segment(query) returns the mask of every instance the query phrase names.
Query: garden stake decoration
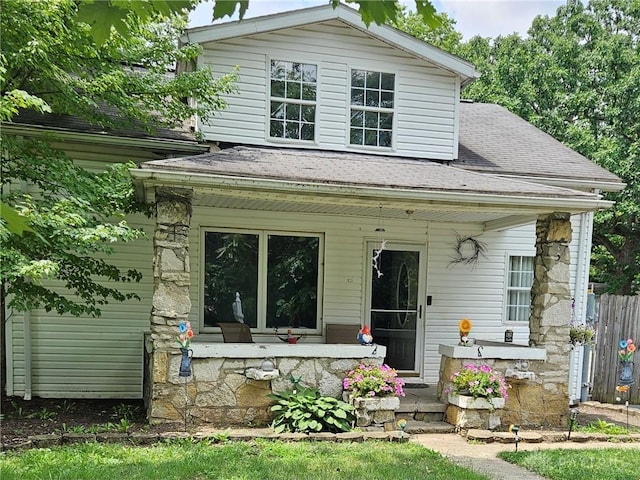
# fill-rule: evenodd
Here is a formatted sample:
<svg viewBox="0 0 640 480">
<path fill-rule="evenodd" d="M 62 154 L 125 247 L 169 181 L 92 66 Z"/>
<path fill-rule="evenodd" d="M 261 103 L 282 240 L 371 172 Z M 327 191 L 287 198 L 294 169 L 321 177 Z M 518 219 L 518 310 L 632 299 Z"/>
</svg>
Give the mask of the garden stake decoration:
<svg viewBox="0 0 640 480">
<path fill-rule="evenodd" d="M 468 318 L 463 318 L 459 323 L 459 327 L 460 341 L 459 345 L 465 346 L 469 346 L 469 340 L 468 336 L 472 327 L 472 323 Z"/>
<path fill-rule="evenodd" d="M 579 415 L 579 410 L 574 408 L 569 410 L 570 416 L 569 420 L 570 420 L 569 426 L 569 430 L 567 438 L 567 440 L 570 440 L 572 430 L 577 419 L 578 413 Z"/>
<path fill-rule="evenodd" d="M 622 386 L 634 385 L 633 372 L 634 363 L 632 360 L 636 347 L 632 338 L 620 340 L 619 345 L 620 350 L 618 351 L 618 355 L 621 365 L 621 370 L 619 379 Z"/>
<path fill-rule="evenodd" d="M 187 431 L 187 422 L 189 399 L 188 400 L 187 381 L 192 374 L 191 369 L 191 359 L 193 355 L 193 351 L 189 348 L 190 342 L 194 335 L 189 322 L 180 322 L 178 326 L 179 334 L 177 338 L 177 341 L 180 346 L 181 355 L 181 359 L 178 376 L 184 378 L 184 393 L 185 401 L 183 418 L 184 416 L 184 430 Z"/>
<path fill-rule="evenodd" d="M 518 449 L 518 446 L 519 438 L 518 434 L 519 430 L 519 426 L 517 425 L 511 424 L 509 428 L 509 432 L 513 433 L 515 438 L 514 437 L 515 443 L 515 450 L 517 453 Z"/>
<path fill-rule="evenodd" d="M 397 424 L 400 429 L 400 436 L 399 434 L 400 441 L 402 441 L 404 436 L 404 432 L 407 425 L 407 421 L 404 419 L 399 419 L 397 422 Z"/>
<path fill-rule="evenodd" d="M 632 338 L 620 340 L 619 345 L 618 356 L 620 363 L 620 370 L 619 383 L 616 387 L 616 391 L 620 394 L 628 393 L 631 387 L 635 382 L 633 375 L 634 362 L 632 360 L 636 350 L 636 346 Z M 628 419 L 629 413 L 629 401 L 627 397 L 625 402 L 627 417 L 626 425 L 627 433 L 629 430 L 629 423 Z M 621 397 L 616 396 L 616 400 L 621 401 Z"/>
</svg>

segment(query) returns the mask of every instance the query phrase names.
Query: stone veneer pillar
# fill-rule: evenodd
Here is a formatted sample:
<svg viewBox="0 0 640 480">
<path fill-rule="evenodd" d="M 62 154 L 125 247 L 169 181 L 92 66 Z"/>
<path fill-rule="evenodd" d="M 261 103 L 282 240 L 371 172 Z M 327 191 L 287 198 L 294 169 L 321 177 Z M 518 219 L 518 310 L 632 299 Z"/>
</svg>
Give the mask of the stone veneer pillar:
<svg viewBox="0 0 640 480">
<path fill-rule="evenodd" d="M 538 217 L 536 229 L 536 252 L 533 285 L 531 291 L 532 312 L 529 320 L 530 334 L 530 345 L 547 349 L 547 359 L 538 377 L 542 383 L 541 398 L 537 399 L 544 407 L 545 417 L 543 423 L 551 425 L 565 425 L 569 406 L 568 386 L 569 370 L 569 326 L 571 317 L 570 260 L 569 244 L 573 233 L 569 213 L 554 213 Z"/>
<path fill-rule="evenodd" d="M 154 257 L 153 264 L 154 286 L 151 315 L 151 356 L 148 374 L 149 378 L 148 420 L 153 423 L 179 420 L 182 415 L 173 405 L 169 398 L 174 396 L 174 388 L 169 382 L 171 375 L 169 368 L 171 355 L 179 353 L 176 338 L 178 331 L 177 327 L 180 322 L 187 321 L 192 306 L 189 294 L 190 280 L 190 273 L 188 247 L 190 225 L 192 210 L 192 190 L 175 188 L 156 188 L 156 226 L 154 234 Z"/>
</svg>

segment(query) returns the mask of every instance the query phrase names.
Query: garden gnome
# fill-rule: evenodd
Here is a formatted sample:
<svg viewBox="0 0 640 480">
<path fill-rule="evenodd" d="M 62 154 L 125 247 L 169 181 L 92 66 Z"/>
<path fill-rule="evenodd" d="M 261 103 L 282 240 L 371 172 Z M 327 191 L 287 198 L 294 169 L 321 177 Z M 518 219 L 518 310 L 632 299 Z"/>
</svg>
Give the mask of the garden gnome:
<svg viewBox="0 0 640 480">
<path fill-rule="evenodd" d="M 370 331 L 369 326 L 365 325 L 360 329 L 360 330 L 357 336 L 358 341 L 363 345 L 371 345 L 373 342 L 373 338 Z"/>
</svg>

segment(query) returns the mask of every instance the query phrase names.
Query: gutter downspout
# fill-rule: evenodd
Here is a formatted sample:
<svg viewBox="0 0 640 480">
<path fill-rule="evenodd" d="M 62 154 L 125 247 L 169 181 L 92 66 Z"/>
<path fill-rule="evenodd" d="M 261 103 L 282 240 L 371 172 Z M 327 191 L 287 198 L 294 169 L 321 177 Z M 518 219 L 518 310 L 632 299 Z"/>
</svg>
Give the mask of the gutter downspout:
<svg viewBox="0 0 640 480">
<path fill-rule="evenodd" d="M 588 222 L 585 212 L 580 215 L 580 231 L 578 241 L 576 272 L 576 276 L 574 282 L 574 318 L 572 318 L 572 323 L 583 323 L 584 309 L 584 301 L 588 279 L 585 283 L 585 262 L 587 261 L 586 256 L 588 255 L 587 246 L 585 243 L 586 237 L 586 229 Z"/>
<path fill-rule="evenodd" d="M 24 384 L 24 400 L 32 400 L 32 346 L 31 323 L 31 311 L 28 310 L 23 313 L 24 339 L 24 373 L 25 377 Z"/>
</svg>

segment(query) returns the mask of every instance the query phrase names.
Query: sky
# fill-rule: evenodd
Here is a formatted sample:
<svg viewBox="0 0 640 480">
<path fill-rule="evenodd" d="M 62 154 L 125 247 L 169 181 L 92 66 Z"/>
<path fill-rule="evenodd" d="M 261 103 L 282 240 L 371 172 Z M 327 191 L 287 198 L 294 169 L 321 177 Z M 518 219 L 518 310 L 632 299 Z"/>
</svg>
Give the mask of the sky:
<svg viewBox="0 0 640 480">
<path fill-rule="evenodd" d="M 462 33 L 465 40 L 477 35 L 485 37 L 495 37 L 516 32 L 524 37 L 534 18 L 539 15 L 555 15 L 556 9 L 567 0 L 431 0 L 438 12 L 445 12 L 456 21 L 456 29 Z M 250 0 L 248 9 L 245 18 L 249 18 L 269 14 L 291 10 L 327 4 L 329 0 Z M 213 2 L 207 1 L 198 6 L 190 15 L 190 27 L 207 25 L 211 22 Z M 400 0 L 411 9 L 415 11 L 415 0 Z"/>
</svg>

